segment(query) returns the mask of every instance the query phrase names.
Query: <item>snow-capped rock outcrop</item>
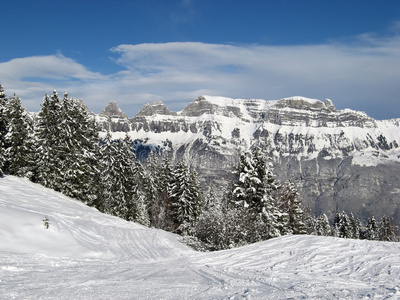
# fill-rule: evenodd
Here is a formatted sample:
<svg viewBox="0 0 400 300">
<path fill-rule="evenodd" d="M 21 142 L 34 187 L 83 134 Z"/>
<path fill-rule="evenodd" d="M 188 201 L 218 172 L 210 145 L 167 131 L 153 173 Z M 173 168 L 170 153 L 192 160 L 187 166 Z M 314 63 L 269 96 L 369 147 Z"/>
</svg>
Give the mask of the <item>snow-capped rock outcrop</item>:
<svg viewBox="0 0 400 300">
<path fill-rule="evenodd" d="M 97 117 L 100 129 L 111 128 L 115 137 L 122 137 L 127 131 L 135 139 L 171 152 L 172 157 L 177 160 L 183 157 L 197 170 L 205 183 L 225 186 L 233 167 L 237 165 L 238 154 L 255 144 L 260 144 L 272 159 L 275 165 L 275 172 L 282 181 L 290 178 L 298 183 L 301 196 L 306 204 L 317 213 L 326 212 L 332 217 L 336 211 L 344 209 L 365 218 L 373 213 L 378 217 L 384 214 L 393 215 L 400 224 L 400 135 L 399 120 L 377 121 L 362 112 L 349 109 L 337 110 L 330 99 L 323 101 L 298 96 L 269 101 L 258 99 L 235 99 L 223 97 L 201 96 L 196 99 L 180 112 L 172 112 L 161 102 L 145 105 L 137 115 L 129 119 L 121 112 L 117 114 L 103 113 Z"/>
</svg>

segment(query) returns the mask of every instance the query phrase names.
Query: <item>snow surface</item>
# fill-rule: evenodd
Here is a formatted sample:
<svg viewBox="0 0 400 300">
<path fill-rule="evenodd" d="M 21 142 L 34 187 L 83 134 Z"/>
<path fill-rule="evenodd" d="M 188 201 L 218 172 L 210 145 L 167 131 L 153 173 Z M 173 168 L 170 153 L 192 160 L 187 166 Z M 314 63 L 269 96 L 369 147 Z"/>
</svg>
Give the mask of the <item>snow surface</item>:
<svg viewBox="0 0 400 300">
<path fill-rule="evenodd" d="M 155 229 L 151 229 L 104 214 L 77 201 L 23 179 L 9 176 L 0 179 L 0 299 L 7 299 L 400 299 L 400 243 L 379 242 L 311 236 L 286 236 L 239 248 L 211 253 L 199 253 L 181 244 L 176 235 Z M 46 230 L 42 220 L 46 215 L 51 225 Z"/>
</svg>

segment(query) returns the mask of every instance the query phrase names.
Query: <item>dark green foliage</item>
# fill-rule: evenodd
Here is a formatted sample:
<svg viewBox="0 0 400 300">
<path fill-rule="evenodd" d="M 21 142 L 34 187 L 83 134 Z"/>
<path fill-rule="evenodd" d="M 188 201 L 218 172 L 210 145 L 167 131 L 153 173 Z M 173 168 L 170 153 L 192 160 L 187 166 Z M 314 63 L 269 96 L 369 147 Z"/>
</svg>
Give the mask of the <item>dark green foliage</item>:
<svg viewBox="0 0 400 300">
<path fill-rule="evenodd" d="M 353 228 L 352 223 L 349 217 L 346 212 L 342 211 L 344 212 L 337 213 L 335 217 L 334 224 L 335 231 L 338 237 L 345 238 L 353 238 Z"/>
<path fill-rule="evenodd" d="M 144 171 L 137 159 L 131 147 L 132 143 L 128 136 L 123 140 L 113 141 L 109 132 L 101 148 L 102 174 L 102 191 L 103 207 L 105 212 L 122 218 L 129 221 L 134 221 L 146 225 L 150 225 L 148 213 L 146 206 L 146 194 L 143 189 Z"/>
<path fill-rule="evenodd" d="M 37 168 L 35 174 L 35 181 L 36 181 L 44 186 L 60 191 L 58 184 L 61 179 L 61 175 L 60 173 L 63 157 L 59 155 L 61 129 L 58 122 L 61 120 L 61 106 L 58 96 L 55 92 L 51 99 L 46 93 L 40 110 L 35 128 L 37 163 L 36 161 Z"/>
<path fill-rule="evenodd" d="M 5 111 L 7 102 L 7 99 L 3 88 L 1 84 L 0 85 L 0 177 L 3 176 L 4 171 L 3 170 L 5 162 L 5 152 L 4 154 L 5 148 L 4 140 L 7 132 L 7 123 Z"/>
<path fill-rule="evenodd" d="M 147 166 L 148 178 L 147 182 L 148 186 L 147 191 L 152 194 L 149 199 L 149 204 L 148 206 L 151 224 L 154 227 L 170 231 L 175 230 L 174 214 L 171 197 L 170 196 L 169 187 L 173 180 L 173 169 L 168 158 L 165 157 L 159 161 L 153 153 Z"/>
<path fill-rule="evenodd" d="M 359 239 L 362 231 L 362 225 L 360 220 L 353 215 L 353 213 L 351 213 L 349 217 L 350 222 L 352 231 L 351 236 L 351 238 L 355 239 Z"/>
<path fill-rule="evenodd" d="M 190 234 L 194 224 L 201 212 L 202 206 L 202 201 L 200 191 L 200 187 L 195 172 L 189 170 L 189 166 L 182 160 L 177 164 L 172 172 L 172 180 L 171 180 L 168 188 L 171 201 L 176 232 L 184 234 Z"/>
<path fill-rule="evenodd" d="M 290 181 L 288 181 L 280 188 L 277 194 L 277 202 L 279 207 L 282 212 L 280 219 L 283 221 L 279 222 L 284 225 L 285 229 L 281 229 L 281 231 L 284 230 L 288 233 L 299 234 L 306 234 L 306 226 L 304 223 L 304 209 L 300 200 L 298 196 L 299 196 L 298 191 L 294 183 Z"/>
<path fill-rule="evenodd" d="M 99 188 L 98 181 L 99 177 L 98 160 L 98 133 L 93 119 L 86 108 L 81 101 L 73 98 L 68 99 L 66 93 L 61 101 L 55 90 L 50 98 L 46 93 L 39 116 L 36 127 L 36 136 L 37 166 L 35 180 L 45 186 L 61 192 L 68 196 L 74 197 L 91 205 L 96 205 L 99 195 Z"/>
<path fill-rule="evenodd" d="M 378 231 L 378 237 L 380 241 L 392 241 L 390 242 L 398 241 L 397 233 L 398 229 L 394 222 L 393 218 L 387 217 L 388 216 L 383 216 L 381 220 L 380 225 Z"/>
<path fill-rule="evenodd" d="M 374 216 L 373 216 L 369 218 L 368 221 L 366 228 L 365 234 L 365 238 L 369 240 L 377 240 L 378 238 L 378 225 L 376 221 Z"/>
<path fill-rule="evenodd" d="M 7 103 L 5 110 L 5 114 L 7 121 L 7 125 L 6 127 L 7 133 L 4 138 L 5 152 L 5 169 L 7 173 L 22 177 L 26 176 L 31 178 L 34 165 L 33 140 L 34 141 L 32 120 L 28 115 L 25 109 L 22 105 L 20 98 L 13 95 Z"/>
</svg>

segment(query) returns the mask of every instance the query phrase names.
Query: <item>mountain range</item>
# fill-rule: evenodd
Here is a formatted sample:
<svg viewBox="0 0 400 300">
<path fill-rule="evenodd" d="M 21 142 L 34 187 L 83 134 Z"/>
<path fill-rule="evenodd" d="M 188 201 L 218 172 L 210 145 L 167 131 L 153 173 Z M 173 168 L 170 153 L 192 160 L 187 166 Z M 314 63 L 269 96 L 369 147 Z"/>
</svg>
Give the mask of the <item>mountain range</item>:
<svg viewBox="0 0 400 300">
<path fill-rule="evenodd" d="M 169 154 L 174 161 L 185 159 L 198 173 L 202 183 L 206 187 L 214 186 L 221 195 L 229 184 L 232 172 L 238 161 L 240 153 L 247 150 L 254 145 L 259 145 L 271 159 L 277 178 L 282 182 L 289 179 L 296 183 L 303 203 L 317 215 L 325 212 L 332 221 L 336 212 L 343 210 L 365 220 L 373 215 L 378 219 L 384 215 L 393 217 L 400 226 L 400 119 L 382 120 L 375 120 L 363 112 L 348 109 L 338 110 L 329 98 L 323 101 L 299 96 L 274 100 L 250 99 L 238 99 L 210 96 L 200 96 L 181 111 L 173 112 L 162 102 L 147 103 L 132 119 L 123 113 L 116 102 L 110 102 L 96 118 L 101 137 L 109 130 L 114 138 L 122 138 L 128 133 L 135 142 L 138 157 L 143 161 L 151 148 Z"/>
</svg>

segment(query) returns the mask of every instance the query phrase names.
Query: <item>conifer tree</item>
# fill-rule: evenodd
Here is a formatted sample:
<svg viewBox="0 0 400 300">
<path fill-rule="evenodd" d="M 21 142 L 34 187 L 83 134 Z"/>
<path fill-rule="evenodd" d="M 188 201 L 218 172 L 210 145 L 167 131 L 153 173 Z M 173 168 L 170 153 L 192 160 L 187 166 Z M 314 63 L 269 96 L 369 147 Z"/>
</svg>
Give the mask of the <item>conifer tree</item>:
<svg viewBox="0 0 400 300">
<path fill-rule="evenodd" d="M 25 176 L 30 177 L 31 172 L 33 169 L 34 160 L 33 151 L 33 126 L 32 121 L 24 107 L 22 106 L 20 98 L 15 95 L 8 100 L 5 110 L 5 113 L 7 121 L 7 133 L 4 138 L 4 142 L 7 147 L 5 150 L 6 169 L 9 174 L 22 177 Z"/>
<path fill-rule="evenodd" d="M 172 231 L 175 229 L 174 220 L 174 213 L 172 205 L 172 200 L 170 194 L 170 188 L 173 181 L 173 169 L 167 156 L 161 159 L 161 163 L 157 164 L 155 163 L 150 166 L 149 171 L 151 175 L 148 177 L 152 178 L 153 184 L 153 188 L 155 192 L 153 202 L 150 208 L 151 224 L 157 228 L 166 229 L 164 230 Z"/>
<path fill-rule="evenodd" d="M 280 188 L 277 195 L 277 199 L 280 210 L 286 215 L 286 221 L 285 223 L 286 231 L 295 234 L 306 234 L 306 227 L 304 223 L 304 210 L 300 200 L 298 196 L 299 196 L 297 189 L 294 183 L 290 181 L 288 181 Z"/>
<path fill-rule="evenodd" d="M 374 216 L 373 216 L 368 219 L 368 220 L 366 228 L 366 239 L 371 240 L 377 240 L 378 238 L 378 228 L 379 228 Z"/>
<path fill-rule="evenodd" d="M 4 140 L 6 133 L 7 135 L 7 125 L 5 111 L 7 100 L 4 90 L 1 84 L 0 85 L 0 177 L 2 177 L 4 172 L 3 170 L 5 162 L 5 152 L 4 154 L 5 148 Z"/>
<path fill-rule="evenodd" d="M 146 180 L 146 176 L 143 168 L 132 149 L 132 141 L 128 135 L 126 135 L 124 140 L 120 144 L 120 149 L 124 167 L 125 165 L 126 175 L 126 195 L 124 196 L 127 200 L 128 210 L 126 219 L 130 221 L 134 221 L 146 226 L 150 226 L 150 221 L 148 211 L 146 206 L 146 202 L 147 193 L 146 188 L 148 188 Z"/>
<path fill-rule="evenodd" d="M 63 180 L 64 185 L 62 189 L 65 194 L 81 200 L 91 205 L 95 205 L 99 194 L 99 171 L 98 166 L 99 150 L 98 143 L 99 139 L 97 130 L 94 119 L 89 113 L 88 109 L 84 105 L 82 101 L 74 98 L 69 99 L 67 93 L 64 93 L 64 97 L 62 103 L 62 135 L 63 141 L 60 148 L 61 154 L 65 158 L 62 167 L 64 177 Z"/>
<path fill-rule="evenodd" d="M 201 210 L 201 198 L 199 186 L 195 172 L 190 172 L 188 167 L 182 159 L 176 165 L 172 174 L 173 179 L 169 187 L 169 192 L 171 200 L 174 217 L 175 229 L 178 233 L 186 234 L 190 234 L 196 220 L 200 214 Z"/>
<path fill-rule="evenodd" d="M 108 213 L 122 218 L 129 221 L 135 221 L 147 226 L 150 224 L 147 209 L 145 203 L 145 193 L 142 188 L 142 179 L 144 176 L 144 172 L 131 147 L 131 141 L 128 136 L 123 140 L 113 141 L 109 132 L 108 132 L 101 148 L 102 166 L 102 172 L 104 211 Z"/>
<path fill-rule="evenodd" d="M 347 214 L 346 212 L 342 211 L 343 212 L 338 212 L 335 217 L 334 224 L 336 230 L 338 235 L 338 237 L 345 238 L 353 238 L 353 228 L 350 219 Z"/>
<path fill-rule="evenodd" d="M 233 201 L 243 207 L 248 209 L 249 219 L 254 221 L 248 226 L 253 226 L 262 227 L 261 239 L 266 239 L 278 236 L 284 233 L 286 219 L 285 212 L 281 211 L 278 206 L 274 197 L 275 192 L 279 187 L 272 170 L 272 165 L 262 153 L 259 147 L 254 147 L 251 152 L 247 152 L 241 155 L 238 167 L 234 174 L 237 176 L 232 195 Z M 252 233 L 257 230 L 251 230 Z M 261 217 L 260 219 L 257 215 Z"/>
<path fill-rule="evenodd" d="M 86 108 L 81 101 L 73 98 L 69 99 L 67 93 L 64 93 L 64 97 L 61 101 L 55 90 L 50 97 L 46 94 L 40 111 L 36 129 L 38 160 L 37 165 L 36 180 L 45 186 L 61 192 L 68 196 L 76 198 L 90 205 L 96 205 L 99 197 L 99 172 L 97 163 L 98 161 L 98 133 L 93 119 Z"/>
<path fill-rule="evenodd" d="M 359 239 L 362 230 L 362 226 L 361 221 L 357 218 L 354 217 L 353 213 L 351 213 L 349 217 L 349 221 L 350 221 L 352 231 L 351 236 L 351 237 L 355 239 Z"/>
<path fill-rule="evenodd" d="M 378 232 L 378 239 L 381 241 L 390 241 L 395 242 L 393 241 L 398 241 L 398 239 L 396 235 L 397 231 L 397 227 L 394 223 L 394 219 L 386 216 L 383 216 L 379 225 Z"/>
<path fill-rule="evenodd" d="M 199 239 L 206 244 L 209 250 L 217 250 L 226 249 L 229 247 L 229 243 L 226 243 L 227 239 L 226 224 L 225 216 L 223 212 L 221 202 L 216 198 L 213 187 L 211 184 L 208 194 L 204 198 L 204 202 L 203 209 L 195 225 L 195 236 Z"/>
<path fill-rule="evenodd" d="M 61 168 L 61 164 L 64 157 L 60 157 L 58 149 L 59 149 L 61 141 L 60 135 L 62 130 L 60 126 L 61 116 L 61 104 L 56 91 L 54 91 L 51 97 L 47 94 L 45 96 L 40 110 L 35 128 L 35 136 L 37 159 L 34 180 L 44 186 L 61 192 L 60 185 L 62 180 L 60 172 Z"/>
<path fill-rule="evenodd" d="M 106 137 L 100 150 L 101 154 L 102 170 L 101 179 L 102 177 L 102 195 L 104 211 L 109 214 L 124 218 L 127 218 L 128 214 L 128 202 L 130 200 L 125 198 L 128 193 L 126 183 L 127 180 L 131 180 L 132 173 L 125 169 L 125 167 L 121 153 L 119 150 L 119 144 L 122 141 L 113 141 L 110 132 L 108 132 Z"/>
<path fill-rule="evenodd" d="M 309 206 L 305 206 L 304 209 L 304 223 L 306 227 L 307 234 L 312 235 L 317 235 L 317 219 Z"/>
<path fill-rule="evenodd" d="M 331 229 L 328 218 L 326 214 L 322 214 L 317 218 L 316 225 L 316 235 L 321 236 L 330 236 L 331 234 Z"/>
</svg>

